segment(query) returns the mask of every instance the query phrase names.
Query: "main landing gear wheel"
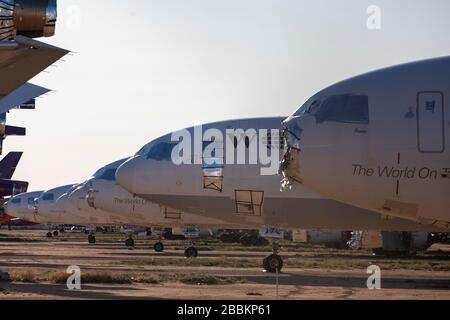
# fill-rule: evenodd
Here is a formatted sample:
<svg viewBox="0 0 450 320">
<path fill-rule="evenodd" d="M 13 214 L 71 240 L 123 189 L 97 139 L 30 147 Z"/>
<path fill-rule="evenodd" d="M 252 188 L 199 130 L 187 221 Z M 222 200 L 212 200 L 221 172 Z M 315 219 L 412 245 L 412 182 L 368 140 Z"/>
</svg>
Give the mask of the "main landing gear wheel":
<svg viewBox="0 0 450 320">
<path fill-rule="evenodd" d="M 52 232 L 48 232 L 46 235 L 47 238 L 52 238 L 53 236 Z"/>
<path fill-rule="evenodd" d="M 59 233 L 56 229 L 53 233 L 54 238 L 55 237 L 58 237 Z"/>
<path fill-rule="evenodd" d="M 92 234 L 88 236 L 88 243 L 90 244 L 94 244 L 96 243 L 96 239 L 95 235 Z"/>
<path fill-rule="evenodd" d="M 132 238 L 128 238 L 125 242 L 126 247 L 129 248 L 133 248 L 135 246 L 135 242 Z"/>
<path fill-rule="evenodd" d="M 267 273 L 280 273 L 284 265 L 283 260 L 280 256 L 276 254 L 272 254 L 264 259 L 263 262 L 263 266 Z"/>
<path fill-rule="evenodd" d="M 154 244 L 154 250 L 155 252 L 159 252 L 159 253 L 164 251 L 164 244 L 162 242 L 158 242 Z"/>
<path fill-rule="evenodd" d="M 198 250 L 194 247 L 187 247 L 189 248 L 185 249 L 185 257 L 188 258 L 197 258 L 198 256 Z"/>
</svg>

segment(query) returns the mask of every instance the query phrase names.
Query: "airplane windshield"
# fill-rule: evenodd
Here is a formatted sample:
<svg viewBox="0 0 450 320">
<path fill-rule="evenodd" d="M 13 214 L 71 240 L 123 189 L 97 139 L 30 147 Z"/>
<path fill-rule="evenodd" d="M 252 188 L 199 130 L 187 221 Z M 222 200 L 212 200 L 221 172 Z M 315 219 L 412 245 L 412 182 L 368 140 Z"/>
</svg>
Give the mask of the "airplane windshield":
<svg viewBox="0 0 450 320">
<path fill-rule="evenodd" d="M 320 99 L 309 99 L 293 116 L 314 115 L 317 123 L 332 122 L 355 123 L 360 123 L 369 124 L 369 107 L 368 96 L 364 95 L 350 94 L 339 94 Z"/>
<path fill-rule="evenodd" d="M 13 199 L 11 202 L 14 204 L 21 204 L 21 198 L 15 198 L 17 199 Z"/>
<path fill-rule="evenodd" d="M 118 168 L 109 168 L 111 169 L 106 169 L 97 179 L 101 180 L 114 181 L 115 181 L 115 176 L 117 169 Z"/>
<path fill-rule="evenodd" d="M 369 110 L 368 97 L 363 95 L 357 95 L 345 94 L 343 95 L 339 95 L 331 96 L 324 100 L 320 107 L 315 114 L 317 123 L 330 122 L 357 123 L 369 124 Z"/>
<path fill-rule="evenodd" d="M 176 143 L 161 142 L 154 145 L 149 149 L 147 155 L 146 153 L 147 159 L 151 159 L 159 161 L 161 161 L 165 160 L 170 161 L 172 158 L 172 151 L 175 146 L 178 143 Z"/>
<path fill-rule="evenodd" d="M 154 143 L 152 142 L 147 144 L 137 152 L 136 156 L 146 156 L 151 148 L 153 147 Z"/>
<path fill-rule="evenodd" d="M 105 170 L 105 168 L 102 168 L 98 170 L 93 174 L 94 179 L 95 178 L 97 178 L 101 176 Z"/>
<path fill-rule="evenodd" d="M 311 102 L 309 99 L 307 102 L 294 113 L 294 116 L 299 116 L 307 114 L 314 114 L 316 111 L 321 105 L 321 101 L 319 100 L 315 100 Z"/>
</svg>

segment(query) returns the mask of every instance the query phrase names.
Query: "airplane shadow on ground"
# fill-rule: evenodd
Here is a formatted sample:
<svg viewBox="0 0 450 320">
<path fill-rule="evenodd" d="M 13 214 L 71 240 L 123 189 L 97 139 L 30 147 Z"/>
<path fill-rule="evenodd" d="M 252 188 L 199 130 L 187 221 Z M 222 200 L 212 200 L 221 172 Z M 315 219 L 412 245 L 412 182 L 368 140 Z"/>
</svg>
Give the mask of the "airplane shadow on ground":
<svg viewBox="0 0 450 320">
<path fill-rule="evenodd" d="M 306 275 L 283 273 L 279 275 L 279 285 L 286 285 L 307 286 L 316 287 L 333 287 L 356 288 L 367 288 L 367 276 L 355 277 L 320 275 Z M 450 290 L 450 279 L 432 279 L 398 278 L 385 278 L 381 277 L 381 284 L 383 289 L 396 289 L 419 290 Z M 276 275 L 264 276 L 251 276 L 241 277 L 249 281 L 260 284 L 276 284 Z"/>
<path fill-rule="evenodd" d="M 135 250 L 129 250 L 131 251 L 120 253 L 102 253 L 102 255 L 115 256 L 115 255 L 128 256 L 139 258 L 139 257 L 144 258 L 154 258 L 173 257 L 184 258 L 184 252 L 181 250 L 174 252 L 163 252 L 159 253 L 155 252 L 138 252 Z M 215 258 L 219 257 L 234 258 L 260 258 L 262 259 L 268 255 L 269 253 L 254 254 L 250 255 L 244 252 L 242 254 L 238 253 L 216 252 L 201 251 L 199 258 Z"/>
<path fill-rule="evenodd" d="M 373 260 L 382 261 L 384 260 L 389 261 L 393 260 L 400 261 L 437 261 L 435 260 L 444 261 L 450 261 L 450 253 L 442 253 L 438 254 L 429 254 L 422 256 L 392 256 L 370 255 L 361 255 L 341 254 L 337 255 L 329 254 L 315 254 L 306 256 L 298 254 L 292 256 L 292 258 L 313 259 L 344 259 L 367 260 Z"/>
<path fill-rule="evenodd" d="M 88 285 L 82 286 L 82 290 L 68 290 L 65 285 L 51 284 L 38 284 L 16 283 L 0 283 L 0 288 L 1 288 L 12 293 L 31 294 L 48 298 L 49 295 L 64 299 L 92 299 L 109 300 L 113 299 L 130 300 L 163 300 L 153 297 L 125 297 L 121 295 L 121 291 L 139 291 L 140 289 L 129 286 L 102 286 Z M 2 299 L 8 299 L 7 293 Z M 113 294 L 112 292 L 117 292 L 117 294 Z"/>
</svg>

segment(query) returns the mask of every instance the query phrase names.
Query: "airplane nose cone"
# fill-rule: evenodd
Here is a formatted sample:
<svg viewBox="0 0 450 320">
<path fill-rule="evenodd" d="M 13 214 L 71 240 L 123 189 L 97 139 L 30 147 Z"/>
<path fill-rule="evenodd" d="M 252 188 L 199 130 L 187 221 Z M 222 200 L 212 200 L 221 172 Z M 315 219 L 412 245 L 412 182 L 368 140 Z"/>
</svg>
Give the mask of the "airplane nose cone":
<svg viewBox="0 0 450 320">
<path fill-rule="evenodd" d="M 116 172 L 116 179 L 120 186 L 121 186 L 126 190 L 134 194 L 133 189 L 134 180 L 135 168 L 135 161 L 134 159 L 130 159 L 119 167 Z"/>
</svg>

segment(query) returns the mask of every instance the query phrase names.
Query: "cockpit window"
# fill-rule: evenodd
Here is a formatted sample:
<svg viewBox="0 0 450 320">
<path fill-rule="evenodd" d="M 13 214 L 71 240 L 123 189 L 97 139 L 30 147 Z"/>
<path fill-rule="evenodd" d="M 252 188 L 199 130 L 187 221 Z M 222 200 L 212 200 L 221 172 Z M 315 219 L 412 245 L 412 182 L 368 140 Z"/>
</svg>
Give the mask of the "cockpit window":
<svg viewBox="0 0 450 320">
<path fill-rule="evenodd" d="M 151 143 L 147 144 L 137 152 L 136 156 L 146 156 L 152 147 L 153 147 L 154 143 Z"/>
<path fill-rule="evenodd" d="M 299 116 L 307 114 L 314 114 L 321 104 L 321 100 L 313 100 L 312 103 L 309 99 L 298 111 L 294 113 L 294 116 Z"/>
<path fill-rule="evenodd" d="M 95 178 L 97 178 L 101 176 L 105 170 L 105 168 L 102 168 L 98 170 L 93 174 L 94 179 Z"/>
<path fill-rule="evenodd" d="M 348 94 L 346 95 L 337 95 L 326 98 L 321 104 L 315 113 L 317 123 L 322 123 L 327 121 L 332 122 L 355 123 L 369 124 L 369 112 L 368 97 L 363 95 L 354 95 Z"/>
<path fill-rule="evenodd" d="M 11 203 L 14 204 L 21 204 L 21 198 L 14 198 L 16 199 L 12 199 Z"/>
<path fill-rule="evenodd" d="M 55 197 L 54 194 L 50 193 L 43 195 L 43 200 L 46 201 L 54 201 Z"/>
<path fill-rule="evenodd" d="M 98 179 L 103 180 L 111 181 L 115 181 L 115 174 L 117 170 L 117 168 L 108 168 L 110 169 L 106 169 L 98 178 Z"/>
<path fill-rule="evenodd" d="M 149 150 L 147 154 L 147 159 L 151 159 L 159 161 L 163 161 L 164 160 L 168 161 L 172 160 L 172 152 L 177 143 L 160 142 L 152 146 Z"/>
</svg>

